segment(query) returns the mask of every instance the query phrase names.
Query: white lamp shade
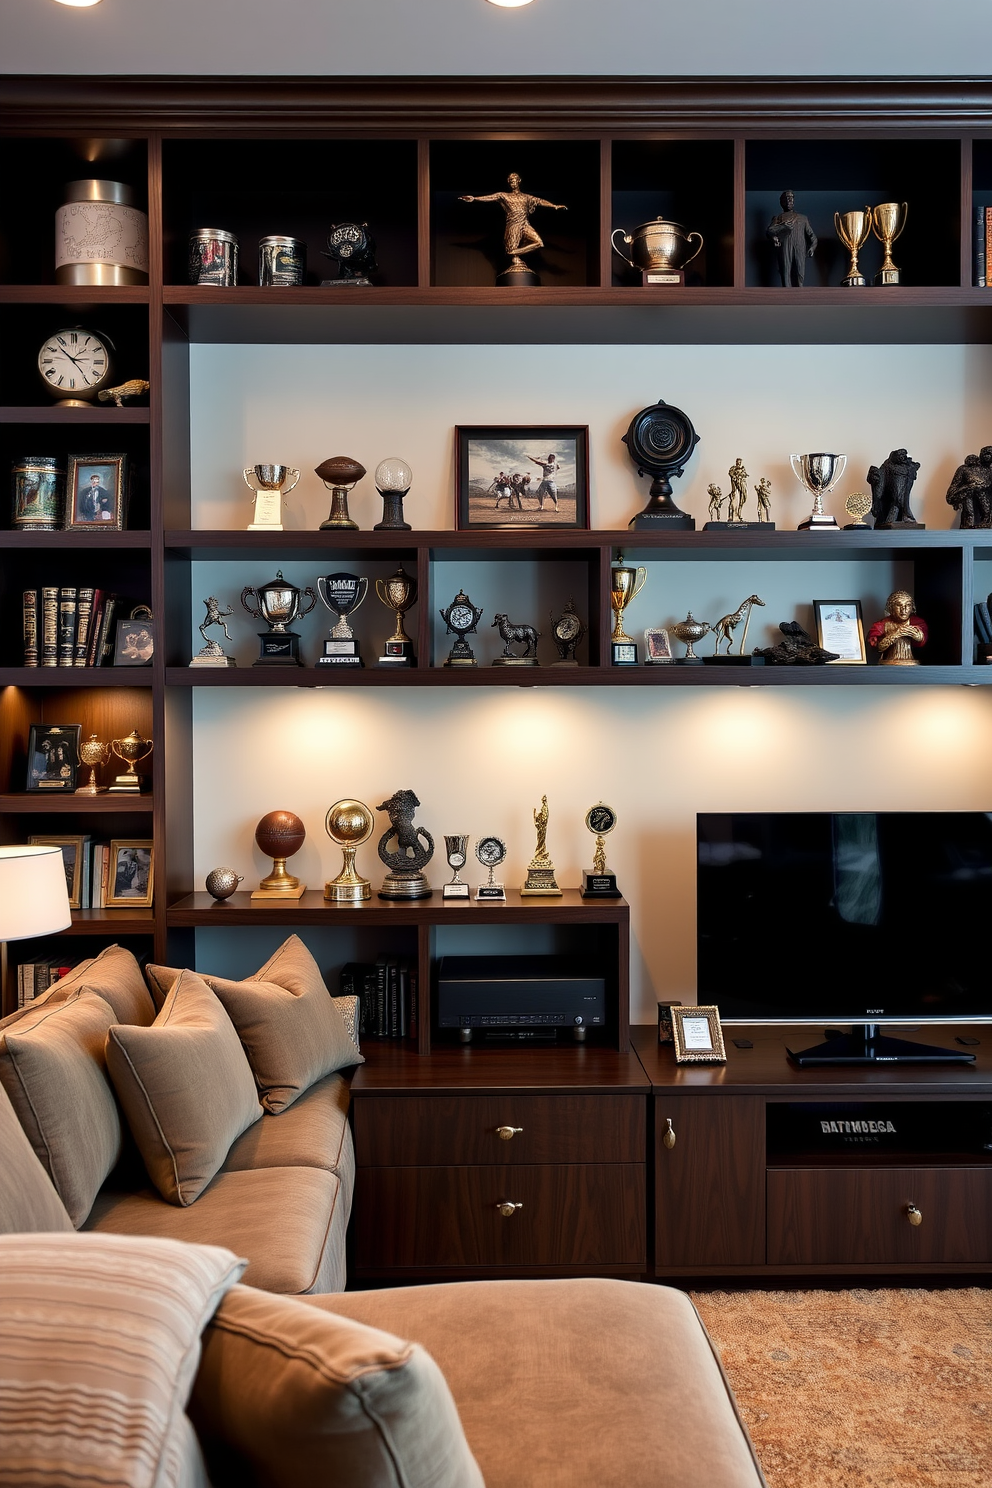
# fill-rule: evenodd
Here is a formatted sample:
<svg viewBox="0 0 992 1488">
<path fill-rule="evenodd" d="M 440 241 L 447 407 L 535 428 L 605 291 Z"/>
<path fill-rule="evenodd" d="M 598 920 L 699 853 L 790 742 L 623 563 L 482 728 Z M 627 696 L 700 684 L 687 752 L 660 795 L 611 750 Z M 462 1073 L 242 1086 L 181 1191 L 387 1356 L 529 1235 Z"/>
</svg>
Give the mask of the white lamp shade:
<svg viewBox="0 0 992 1488">
<path fill-rule="evenodd" d="M 62 852 L 58 846 L 0 846 L 0 941 L 19 940 L 53 933 L 66 929 L 72 922 Z"/>
</svg>

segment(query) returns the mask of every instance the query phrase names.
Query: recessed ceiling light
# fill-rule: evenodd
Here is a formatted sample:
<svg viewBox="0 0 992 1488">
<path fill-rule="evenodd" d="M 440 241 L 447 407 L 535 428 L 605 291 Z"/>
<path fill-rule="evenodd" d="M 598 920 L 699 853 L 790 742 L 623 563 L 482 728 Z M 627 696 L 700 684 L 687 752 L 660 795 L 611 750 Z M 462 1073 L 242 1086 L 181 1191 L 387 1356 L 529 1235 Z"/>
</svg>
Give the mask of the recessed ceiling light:
<svg viewBox="0 0 992 1488">
<path fill-rule="evenodd" d="M 531 0 L 490 0 L 490 3 L 506 8 L 514 8 L 531 3 Z M 72 0 L 72 3 L 80 3 L 80 0 Z M 85 3 L 89 3 L 89 0 L 85 0 Z"/>
<path fill-rule="evenodd" d="M 58 3 L 79 8 L 92 6 L 100 2 L 100 0 L 58 0 Z"/>
</svg>

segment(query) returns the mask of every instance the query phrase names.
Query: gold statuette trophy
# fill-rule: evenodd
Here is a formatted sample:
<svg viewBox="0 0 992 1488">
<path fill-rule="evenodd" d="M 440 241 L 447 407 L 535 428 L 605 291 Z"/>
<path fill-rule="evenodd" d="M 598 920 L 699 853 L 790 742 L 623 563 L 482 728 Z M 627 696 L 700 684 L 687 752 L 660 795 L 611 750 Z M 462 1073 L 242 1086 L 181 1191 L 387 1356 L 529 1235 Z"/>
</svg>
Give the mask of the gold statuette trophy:
<svg viewBox="0 0 992 1488">
<path fill-rule="evenodd" d="M 300 850 L 306 837 L 306 829 L 301 819 L 293 812 L 286 810 L 276 810 L 268 813 L 258 822 L 255 833 L 255 841 L 262 852 L 273 859 L 272 871 L 260 881 L 259 887 L 251 893 L 252 903 L 281 903 L 302 898 L 306 885 L 286 871 L 286 859 Z"/>
<path fill-rule="evenodd" d="M 617 822 L 617 812 L 600 801 L 585 814 L 585 825 L 596 837 L 592 871 L 583 870 L 581 893 L 585 898 L 608 898 L 613 899 L 622 897 L 617 887 L 616 876 L 607 866 L 605 851 L 605 836 L 613 830 Z"/>
<path fill-rule="evenodd" d="M 357 873 L 355 863 L 357 848 L 371 837 L 374 826 L 374 815 L 366 805 L 355 799 L 342 799 L 329 808 L 325 820 L 325 829 L 329 837 L 343 850 L 343 867 L 337 877 L 325 884 L 324 899 L 330 903 L 355 904 L 371 899 L 371 882 Z"/>
<path fill-rule="evenodd" d="M 527 878 L 520 892 L 522 896 L 561 896 L 562 892 L 556 881 L 554 865 L 546 846 L 546 838 L 549 815 L 547 796 L 543 795 L 540 809 L 534 811 L 534 821 L 537 833 L 537 843 L 535 853 L 528 867 Z"/>
</svg>

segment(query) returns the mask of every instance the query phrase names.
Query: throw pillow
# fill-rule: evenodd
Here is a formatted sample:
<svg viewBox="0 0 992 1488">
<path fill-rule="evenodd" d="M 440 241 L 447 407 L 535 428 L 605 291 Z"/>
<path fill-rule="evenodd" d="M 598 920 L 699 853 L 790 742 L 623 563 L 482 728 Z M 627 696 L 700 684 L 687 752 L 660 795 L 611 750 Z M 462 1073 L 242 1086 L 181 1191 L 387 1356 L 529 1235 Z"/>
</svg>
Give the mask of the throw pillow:
<svg viewBox="0 0 992 1488">
<path fill-rule="evenodd" d="M 264 1108 L 274 1114 L 282 1111 L 321 1078 L 340 1069 L 364 1062 L 334 999 L 330 997 L 315 959 L 298 936 L 290 936 L 261 969 L 241 982 L 206 974 L 202 977 L 223 1004 L 237 1030 L 254 1073 Z M 170 973 L 168 968 L 153 967 L 148 969 L 153 985 L 164 986 Z"/>
<path fill-rule="evenodd" d="M 206 1449 L 214 1488 L 232 1488 L 245 1482 L 247 1462 L 255 1479 L 271 1488 L 292 1488 L 318 1483 L 328 1488 L 401 1483 L 407 1488 L 483 1488 L 482 1476 L 464 1435 L 455 1403 L 437 1363 L 418 1345 L 294 1299 L 236 1286 L 228 1293 L 203 1336 L 203 1354 L 189 1410 Z"/>
<path fill-rule="evenodd" d="M 86 987 L 104 998 L 114 1011 L 118 1022 L 146 1026 L 154 1020 L 156 1008 L 137 961 L 131 952 L 117 945 L 110 945 L 95 957 L 82 961 L 35 1002 L 63 1002 L 73 991 Z"/>
<path fill-rule="evenodd" d="M 51 1181 L 31 1147 L 4 1089 L 0 1088 L 0 1235 L 33 1232 L 73 1231 L 72 1222 Z"/>
<path fill-rule="evenodd" d="M 26 1008 L 22 1017 L 7 1024 L 0 1037 L 0 1079 L 28 1139 L 76 1227 L 84 1222 L 102 1185 L 120 1155 L 123 1135 L 114 1095 L 107 1078 L 104 1048 L 108 1030 L 117 1023 L 113 1011 L 102 999 L 92 992 L 76 990 L 63 1002 Z"/>
<path fill-rule="evenodd" d="M 96 1488 L 125 1483 L 130 1488 L 208 1488 L 202 1457 L 184 1409 L 199 1359 L 201 1332 L 225 1292 L 242 1275 L 246 1263 L 224 1249 L 169 1240 L 95 1234 L 61 1235 L 0 1236 L 0 1477 L 5 1483 Z"/>
<path fill-rule="evenodd" d="M 191 1204 L 219 1170 L 233 1141 L 262 1115 L 252 1074 L 236 1031 L 217 998 L 197 974 L 183 970 L 151 1027 L 115 1025 L 107 1039 L 107 1064 L 131 1130 L 152 1182 L 167 1201 L 183 1206 Z"/>
</svg>

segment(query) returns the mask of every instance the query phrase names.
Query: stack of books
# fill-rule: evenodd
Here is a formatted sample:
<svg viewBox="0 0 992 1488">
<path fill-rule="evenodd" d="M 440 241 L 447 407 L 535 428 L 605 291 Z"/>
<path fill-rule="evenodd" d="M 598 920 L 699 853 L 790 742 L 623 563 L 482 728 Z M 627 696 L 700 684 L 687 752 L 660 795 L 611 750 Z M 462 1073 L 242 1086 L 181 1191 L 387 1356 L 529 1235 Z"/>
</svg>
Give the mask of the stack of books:
<svg viewBox="0 0 992 1488">
<path fill-rule="evenodd" d="M 974 287 L 992 287 L 992 207 L 976 206 L 974 210 Z"/>
<path fill-rule="evenodd" d="M 17 1008 L 21 1009 L 27 1006 L 56 982 L 70 971 L 75 963 L 68 962 L 64 952 L 33 962 L 21 963 L 17 969 Z"/>
<path fill-rule="evenodd" d="M 113 664 L 115 631 L 114 623 L 125 611 L 119 596 L 91 587 L 51 586 L 23 591 L 24 667 L 83 667 Z"/>
<path fill-rule="evenodd" d="M 416 963 L 406 958 L 381 954 L 374 963 L 348 962 L 340 970 L 339 995 L 359 997 L 360 1031 L 362 1037 L 399 1038 L 416 1039 L 418 1015 L 418 975 Z"/>
</svg>

